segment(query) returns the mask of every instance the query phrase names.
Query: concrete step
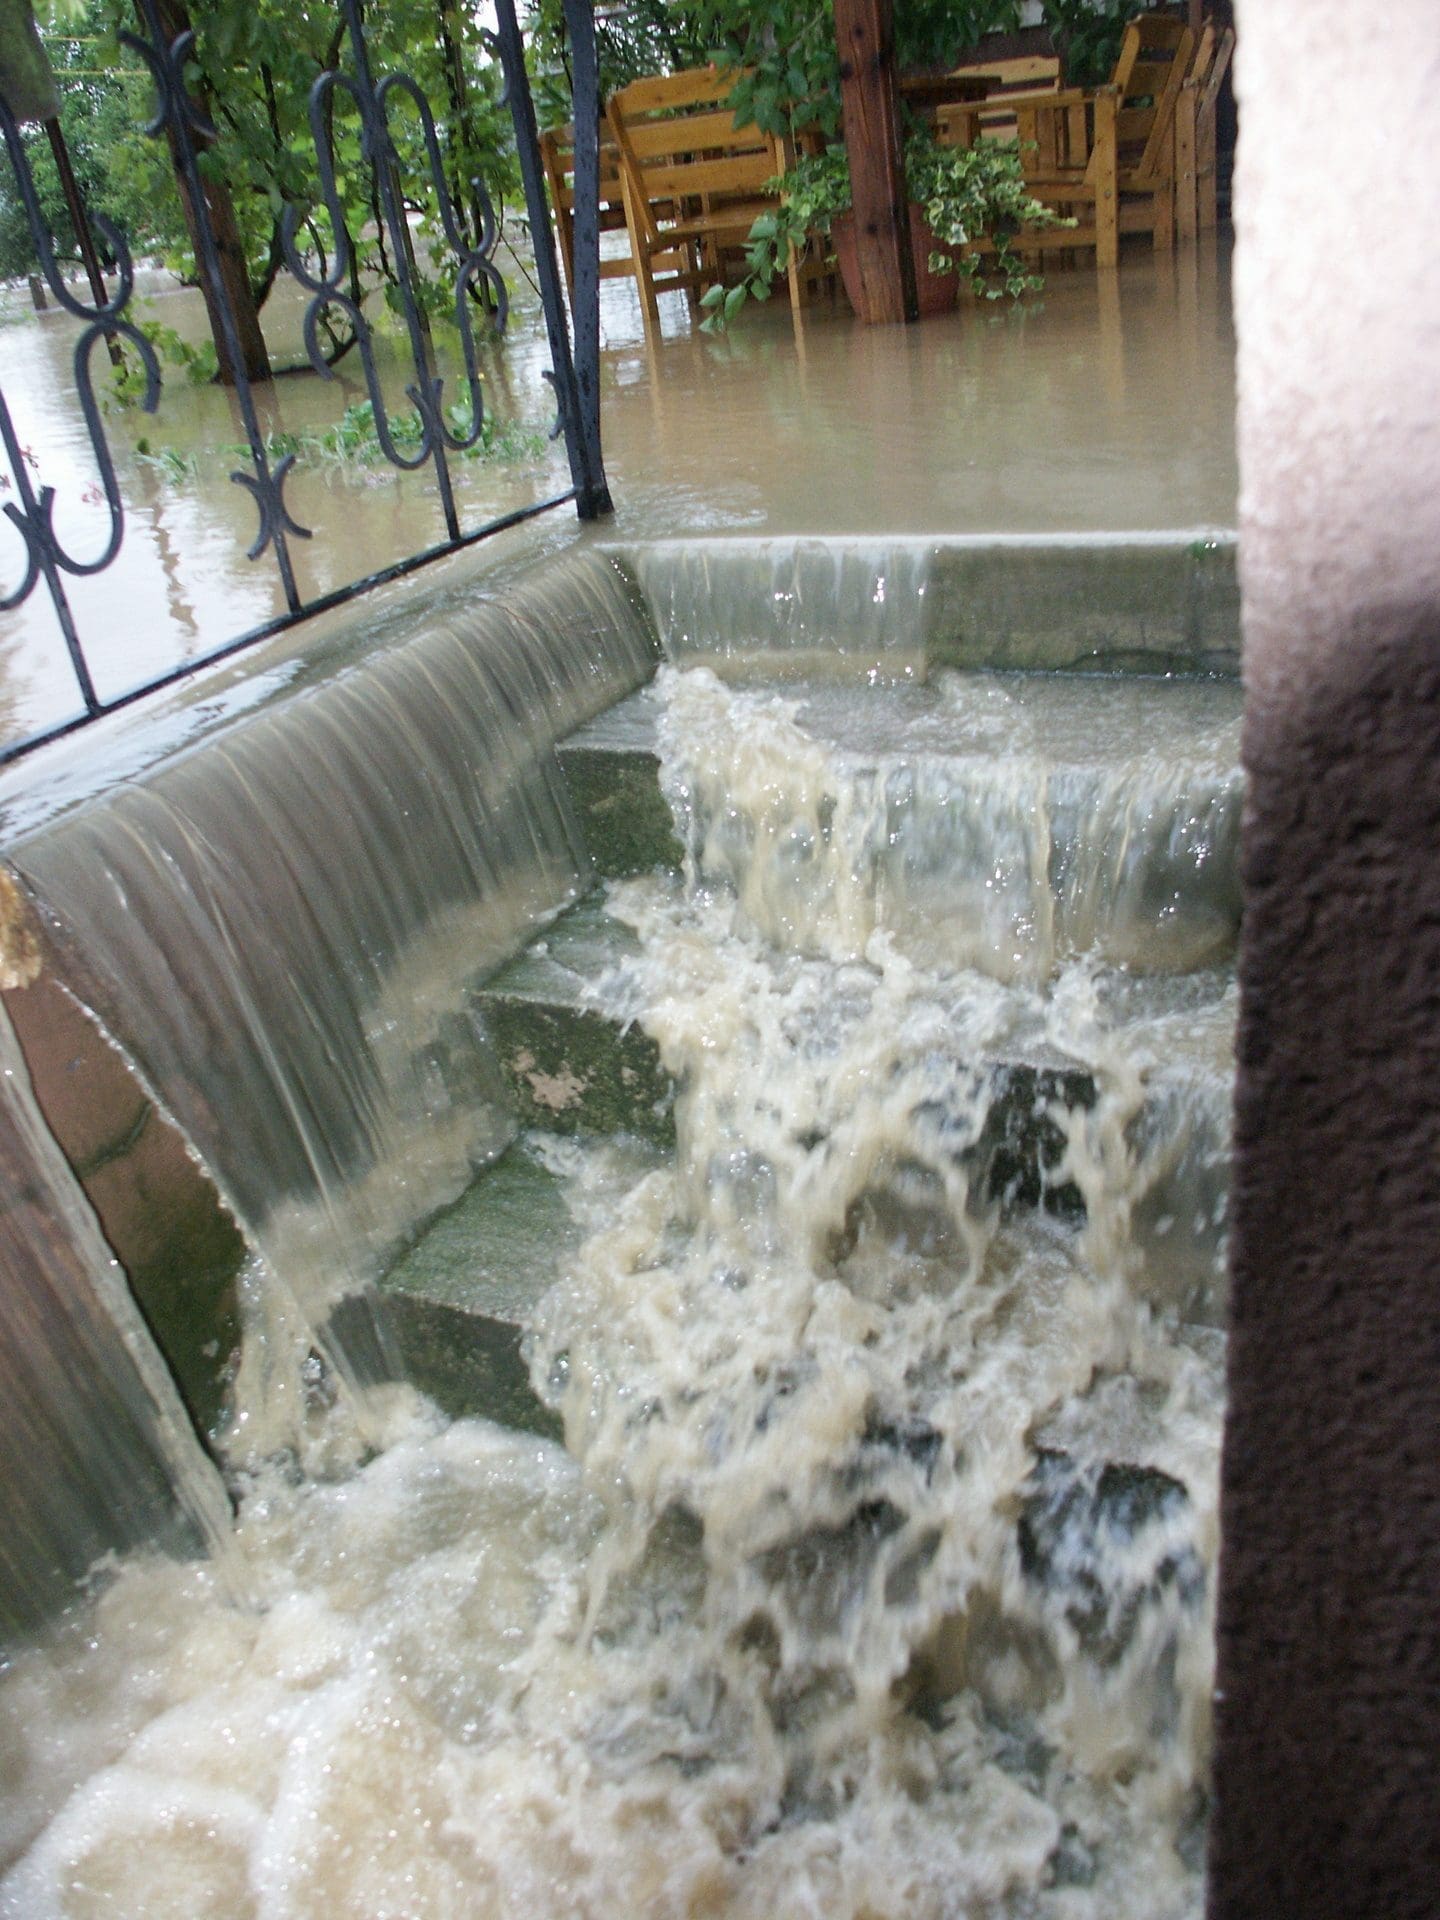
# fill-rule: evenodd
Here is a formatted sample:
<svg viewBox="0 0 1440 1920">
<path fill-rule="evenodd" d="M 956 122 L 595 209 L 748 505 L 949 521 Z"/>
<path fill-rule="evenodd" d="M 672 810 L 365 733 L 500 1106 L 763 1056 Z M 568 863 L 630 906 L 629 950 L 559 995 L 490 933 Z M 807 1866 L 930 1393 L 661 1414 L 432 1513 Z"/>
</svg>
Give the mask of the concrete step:
<svg viewBox="0 0 1440 1920">
<path fill-rule="evenodd" d="M 571 909 L 479 991 L 475 1003 L 500 1061 L 521 1127 L 566 1134 L 632 1133 L 668 1149 L 674 1142 L 674 1086 L 661 1064 L 656 1043 L 640 1029 L 605 1012 L 596 997 L 604 973 L 639 948 L 633 932 L 605 911 L 601 897 L 595 894 Z"/>
<path fill-rule="evenodd" d="M 561 1262 L 582 1237 L 563 1200 L 561 1181 L 520 1141 L 493 1164 L 481 1172 L 455 1203 L 436 1218 L 388 1273 L 380 1289 L 408 1377 L 452 1416 L 482 1414 L 504 1425 L 559 1437 L 559 1423 L 535 1395 L 521 1351 L 522 1331 L 529 1313 L 558 1276 Z"/>
<path fill-rule="evenodd" d="M 677 662 L 754 666 L 759 658 L 788 659 L 792 673 L 845 656 L 888 672 L 900 667 L 952 666 L 1239 676 L 1239 596 L 1234 532 L 1198 529 L 1187 533 L 982 535 L 965 537 L 712 538 L 658 541 L 614 549 L 649 604 L 666 658 Z"/>
<path fill-rule="evenodd" d="M 912 959 L 1040 978 L 1069 953 L 1087 953 L 1137 971 L 1185 971 L 1230 957 L 1238 928 L 1239 690 L 1233 683 L 980 674 L 946 677 L 940 684 L 869 687 L 804 682 L 785 688 L 785 718 L 764 695 L 712 692 L 682 681 L 681 756 L 674 775 L 686 794 L 685 833 L 704 879 L 736 889 L 761 930 L 783 947 L 791 944 L 790 918 L 814 919 L 822 943 L 829 920 L 876 917 Z M 599 873 L 611 878 L 678 864 L 683 852 L 659 785 L 660 697 L 644 688 L 568 739 L 562 751 Z"/>
<path fill-rule="evenodd" d="M 408 1376 L 451 1414 L 480 1414 L 521 1429 L 552 1434 L 556 1424 L 533 1392 L 520 1348 L 527 1318 L 584 1236 L 566 1204 L 562 1179 L 546 1166 L 533 1130 L 476 1179 L 394 1266 L 382 1286 Z M 636 936 L 594 897 L 571 909 L 479 995 L 479 1010 L 496 1044 L 524 1127 L 551 1134 L 635 1136 L 636 1176 L 674 1151 L 674 1089 L 652 1039 L 606 1010 L 600 981 L 610 968 L 637 950 Z M 1191 1034 L 1191 1059 L 1179 1040 L 1131 1129 L 1131 1143 L 1154 1173 L 1135 1211 L 1134 1236 L 1145 1266 L 1137 1284 L 1188 1321 L 1212 1322 L 1219 1316 L 1227 1150 L 1225 1104 L 1196 1096 L 1208 1084 L 1205 1021 L 1219 1032 L 1226 975 L 1188 980 L 1117 980 L 1115 1017 L 1161 1033 Z M 991 1102 L 984 1131 L 966 1156 L 974 1186 L 1010 1220 L 1038 1209 L 1076 1225 L 1085 1218 L 1082 1194 L 1059 1174 L 1067 1142 L 1058 1114 L 1088 1111 L 1097 1104 L 1096 1078 L 1082 1066 L 1049 1060 L 997 1059 L 978 1063 L 990 1078 Z"/>
<path fill-rule="evenodd" d="M 670 810 L 660 791 L 659 760 L 655 748 L 658 706 L 649 688 L 617 704 L 568 738 L 557 751 L 597 874 L 603 879 L 630 877 L 660 867 L 679 867 L 684 849 L 675 833 Z"/>
<path fill-rule="evenodd" d="M 608 914 L 596 895 L 563 914 L 544 935 L 479 991 L 476 1004 L 496 1049 L 522 1127 L 570 1135 L 630 1133 L 669 1151 L 675 1144 L 675 1085 L 661 1063 L 656 1043 L 640 1028 L 605 1008 L 601 980 L 610 969 L 639 950 L 634 932 Z M 1092 1107 L 1096 1098 L 1095 1080 L 1085 1069 L 1046 1061 L 990 1060 L 993 1095 L 986 1128 L 969 1157 L 985 1194 L 1008 1212 L 1038 1206 L 1070 1218 L 1084 1211 L 1074 1184 L 1054 1179 L 1066 1144 L 1054 1110 Z"/>
</svg>

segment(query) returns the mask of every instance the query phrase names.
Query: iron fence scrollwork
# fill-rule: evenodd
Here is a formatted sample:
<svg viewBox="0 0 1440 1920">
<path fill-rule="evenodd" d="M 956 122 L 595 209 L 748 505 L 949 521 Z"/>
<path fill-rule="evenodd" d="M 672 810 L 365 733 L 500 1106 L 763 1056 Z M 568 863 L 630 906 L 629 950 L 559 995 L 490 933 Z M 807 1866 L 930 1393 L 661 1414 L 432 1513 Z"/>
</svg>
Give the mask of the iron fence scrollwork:
<svg viewBox="0 0 1440 1920">
<path fill-rule="evenodd" d="M 332 378 L 318 335 L 326 308 L 338 308 L 353 329 L 381 453 L 400 471 L 432 467 L 447 535 L 445 541 L 318 599 L 302 599 L 289 543 L 313 537 L 292 515 L 284 494 L 296 455 L 271 459 L 204 185 L 202 155 L 219 135 L 185 76 L 194 56 L 194 31 L 168 35 L 159 0 L 138 0 L 147 35 L 122 31 L 119 41 L 143 61 L 155 85 L 156 106 L 145 132 L 166 139 L 189 206 L 197 272 L 226 354 L 251 466 L 229 477 L 253 496 L 259 524 L 248 558 L 272 554 L 287 612 L 108 702 L 98 696 L 62 577 L 100 573 L 114 561 L 124 540 L 125 510 L 90 367 L 96 345 L 121 343 L 135 352 L 146 383 L 140 406 L 155 411 L 162 378 L 154 348 L 128 314 L 136 276 L 126 237 L 101 215 L 91 216 L 117 275 L 109 299 L 86 302 L 68 287 L 52 246 L 16 119 L 0 96 L 0 127 L 46 285 L 64 310 L 85 324 L 74 350 L 75 385 L 110 525 L 102 551 L 87 560 L 68 551 L 53 527 L 54 488 L 32 483 L 29 462 L 0 389 L 0 433 L 17 497 L 3 508 L 24 541 L 24 571 L 18 587 L 0 598 L 0 611 L 19 607 L 43 581 L 48 590 L 79 689 L 85 714 L 0 750 L 0 762 L 296 622 L 538 513 L 572 500 L 582 520 L 610 512 L 599 432 L 598 263 L 598 85 L 591 0 L 563 0 L 572 42 L 577 124 L 576 258 L 572 337 L 550 224 L 522 39 L 512 0 L 498 0 L 495 41 L 517 146 L 552 363 L 550 373 L 572 479 L 571 490 L 465 531 L 457 504 L 449 456 L 475 445 L 485 429 L 484 400 L 471 312 L 473 287 L 484 286 L 501 332 L 509 314 L 505 286 L 494 260 L 499 224 L 482 180 L 468 181 L 480 228 L 472 240 L 456 212 L 434 116 L 421 87 L 404 72 L 374 76 L 360 0 L 338 0 L 354 72 L 332 68 L 316 78 L 308 106 L 320 191 L 334 241 L 329 270 L 314 270 L 296 240 L 302 212 L 288 207 L 281 231 L 286 263 L 308 296 L 302 332 L 315 371 Z M 392 434 L 369 322 L 351 288 L 353 238 L 347 229 L 337 176 L 331 111 L 336 94 L 343 94 L 358 115 L 362 158 L 373 173 L 377 211 L 390 236 L 397 295 L 414 377 L 405 388 L 421 429 L 408 452 Z M 418 116 L 427 171 L 444 238 L 456 262 L 454 308 L 469 421 L 444 405 L 443 381 L 434 368 L 416 273 L 389 110 L 398 99 Z"/>
</svg>

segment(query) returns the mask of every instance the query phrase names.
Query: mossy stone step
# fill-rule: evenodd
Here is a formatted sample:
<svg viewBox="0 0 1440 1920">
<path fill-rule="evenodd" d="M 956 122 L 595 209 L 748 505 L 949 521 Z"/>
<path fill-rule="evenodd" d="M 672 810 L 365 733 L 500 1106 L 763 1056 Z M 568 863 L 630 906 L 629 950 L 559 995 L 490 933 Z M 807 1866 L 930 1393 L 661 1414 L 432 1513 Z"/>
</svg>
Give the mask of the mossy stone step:
<svg viewBox="0 0 1440 1920">
<path fill-rule="evenodd" d="M 407 1377 L 453 1417 L 481 1414 L 503 1425 L 559 1437 L 559 1422 L 534 1393 L 520 1347 L 526 1318 L 558 1276 L 562 1262 L 583 1237 L 564 1203 L 560 1182 L 521 1141 L 479 1174 L 455 1203 L 439 1215 L 385 1276 L 380 1288 Z"/>
<path fill-rule="evenodd" d="M 604 1012 L 595 1002 L 594 990 L 603 973 L 639 949 L 632 931 L 606 913 L 597 895 L 568 911 L 477 994 L 477 1005 L 505 1075 L 521 1126 L 565 1134 L 634 1133 L 665 1148 L 674 1145 L 674 1088 L 654 1041 L 638 1027 Z"/>
<path fill-rule="evenodd" d="M 640 949 L 633 931 L 609 915 L 596 895 L 563 914 L 544 935 L 482 988 L 476 1000 L 506 1078 L 521 1126 L 569 1135 L 631 1133 L 668 1150 L 675 1144 L 674 1087 L 654 1041 L 638 1026 L 603 1010 L 596 990 L 603 973 Z M 1064 1152 L 1064 1134 L 1054 1117 L 1055 1108 L 1090 1108 L 1097 1097 L 1093 1078 L 1084 1068 L 999 1059 L 989 1064 L 993 1077 L 992 1103 L 982 1136 L 969 1157 L 986 1194 L 1009 1212 L 1037 1206 L 1072 1218 L 1084 1210 L 1077 1188 L 1054 1177 Z"/>
<path fill-rule="evenodd" d="M 559 746 L 558 753 L 595 870 L 603 880 L 643 874 L 657 867 L 678 868 L 684 855 L 659 784 L 660 766 L 655 744 L 658 709 L 652 691 L 643 688 L 584 726 Z"/>
</svg>

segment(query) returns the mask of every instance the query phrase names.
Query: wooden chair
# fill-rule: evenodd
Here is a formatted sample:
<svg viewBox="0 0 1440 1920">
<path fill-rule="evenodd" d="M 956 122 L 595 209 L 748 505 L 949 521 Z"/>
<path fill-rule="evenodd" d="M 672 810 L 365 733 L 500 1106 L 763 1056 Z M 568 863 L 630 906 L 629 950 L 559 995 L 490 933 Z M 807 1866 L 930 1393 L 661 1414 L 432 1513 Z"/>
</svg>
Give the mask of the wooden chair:
<svg viewBox="0 0 1440 1920">
<path fill-rule="evenodd" d="M 569 124 L 540 133 L 539 141 L 543 168 L 555 220 L 557 241 L 567 286 L 574 304 L 574 129 Z M 602 125 L 599 158 L 599 227 L 601 235 L 627 230 L 618 150 L 612 137 Z M 600 278 L 621 277 L 635 272 L 633 253 L 601 253 L 599 265 Z M 677 278 L 687 263 L 679 252 L 657 256 L 651 270 L 662 276 L 662 284 L 680 284 Z"/>
<path fill-rule="evenodd" d="M 1233 54 L 1236 34 L 1229 26 L 1217 34 L 1213 23 L 1206 23 L 1197 43 L 1191 67 L 1178 96 L 1175 119 L 1176 233 L 1180 240 L 1194 240 L 1200 232 L 1213 230 L 1217 223 L 1217 171 L 1216 126 L 1218 97 Z"/>
<path fill-rule="evenodd" d="M 1175 227 L 1175 110 L 1182 85 L 1190 71 L 1195 42 L 1191 29 L 1167 15 L 1142 15 L 1128 25 L 1110 83 L 1091 92 L 1067 88 L 1046 96 L 1010 99 L 1028 188 L 1035 197 L 1076 222 L 1075 227 L 1027 233 L 1015 244 L 1022 253 L 1093 246 L 1098 267 L 1117 265 L 1121 232 L 1148 232 L 1157 251 L 1172 247 Z M 984 122 L 985 102 L 941 110 L 938 137 L 952 144 L 968 145 L 991 135 Z"/>
<path fill-rule="evenodd" d="M 784 171 L 785 157 L 779 142 L 753 126 L 740 127 L 724 103 L 735 83 L 734 73 L 711 68 L 633 82 L 607 101 L 606 116 L 617 151 L 624 208 L 647 334 L 658 332 L 657 292 L 666 284 L 655 276 L 667 258 L 678 256 L 683 263 L 667 284 L 684 286 L 691 297 L 723 277 L 726 253 L 742 248 L 755 217 L 778 206 L 779 196 L 766 184 Z"/>
<path fill-rule="evenodd" d="M 964 108 L 969 137 L 948 143 L 970 145 L 975 137 L 1005 140 L 1016 138 L 1016 105 L 1037 96 L 1048 97 L 1061 90 L 1060 60 L 1054 55 L 1031 55 L 964 64 L 937 78 L 901 80 L 901 93 L 928 117 L 937 130 L 953 116 L 955 107 Z"/>
</svg>

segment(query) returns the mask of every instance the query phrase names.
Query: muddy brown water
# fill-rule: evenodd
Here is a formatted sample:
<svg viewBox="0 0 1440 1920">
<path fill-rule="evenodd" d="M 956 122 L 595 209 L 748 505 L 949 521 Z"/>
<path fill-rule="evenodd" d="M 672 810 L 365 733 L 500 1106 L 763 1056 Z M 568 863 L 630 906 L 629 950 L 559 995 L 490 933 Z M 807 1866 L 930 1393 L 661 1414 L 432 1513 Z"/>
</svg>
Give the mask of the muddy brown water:
<svg viewBox="0 0 1440 1920">
<path fill-rule="evenodd" d="M 1233 525 L 1236 493 L 1228 251 L 1211 246 L 1166 260 L 1132 257 L 1113 281 L 1085 271 L 1052 271 L 1043 297 L 1016 309 L 973 304 L 907 329 L 863 329 L 839 306 L 817 305 L 796 321 L 782 302 L 748 311 L 723 340 L 699 334 L 680 295 L 662 300 L 663 340 L 647 348 L 631 281 L 602 283 L 602 379 L 606 457 L 618 514 L 611 530 L 629 539 L 724 532 L 840 533 L 1128 530 Z M 169 371 L 158 415 L 112 414 L 109 426 L 130 518 L 121 557 L 103 576 L 67 582 L 101 697 L 109 699 L 283 610 L 272 562 L 245 558 L 255 522 L 249 495 L 230 480 L 243 436 L 232 396 Z M 33 479 L 56 487 L 56 528 L 79 555 L 97 552 L 107 527 L 70 373 L 77 325 L 55 310 L 37 317 L 13 290 L 0 307 L 0 358 L 20 442 L 35 453 Z M 287 491 L 293 513 L 315 536 L 293 544 L 301 591 L 316 596 L 443 538 L 433 478 L 358 464 L 301 462 Z M 51 725 L 78 710 L 73 680 L 44 591 L 0 618 L 0 739 Z M 549 360 L 534 296 L 515 272 L 516 301 L 508 345 L 483 355 L 487 397 L 496 417 L 544 429 L 554 411 L 541 375 Z M 566 487 L 564 456 L 558 446 L 514 460 L 455 463 L 461 515 L 471 527 Z M 265 422 L 276 431 L 324 430 L 366 393 L 353 357 L 330 383 L 308 375 L 280 380 L 261 397 Z M 197 298 L 157 274 L 137 294 L 141 313 L 198 339 Z M 277 365 L 301 359 L 299 294 L 282 288 L 275 296 L 272 342 Z M 18 577 L 22 542 L 8 522 L 0 526 L 0 581 Z M 400 411 L 405 375 L 390 364 L 387 387 Z M 187 464 L 175 475 L 152 456 L 167 449 Z"/>
</svg>

